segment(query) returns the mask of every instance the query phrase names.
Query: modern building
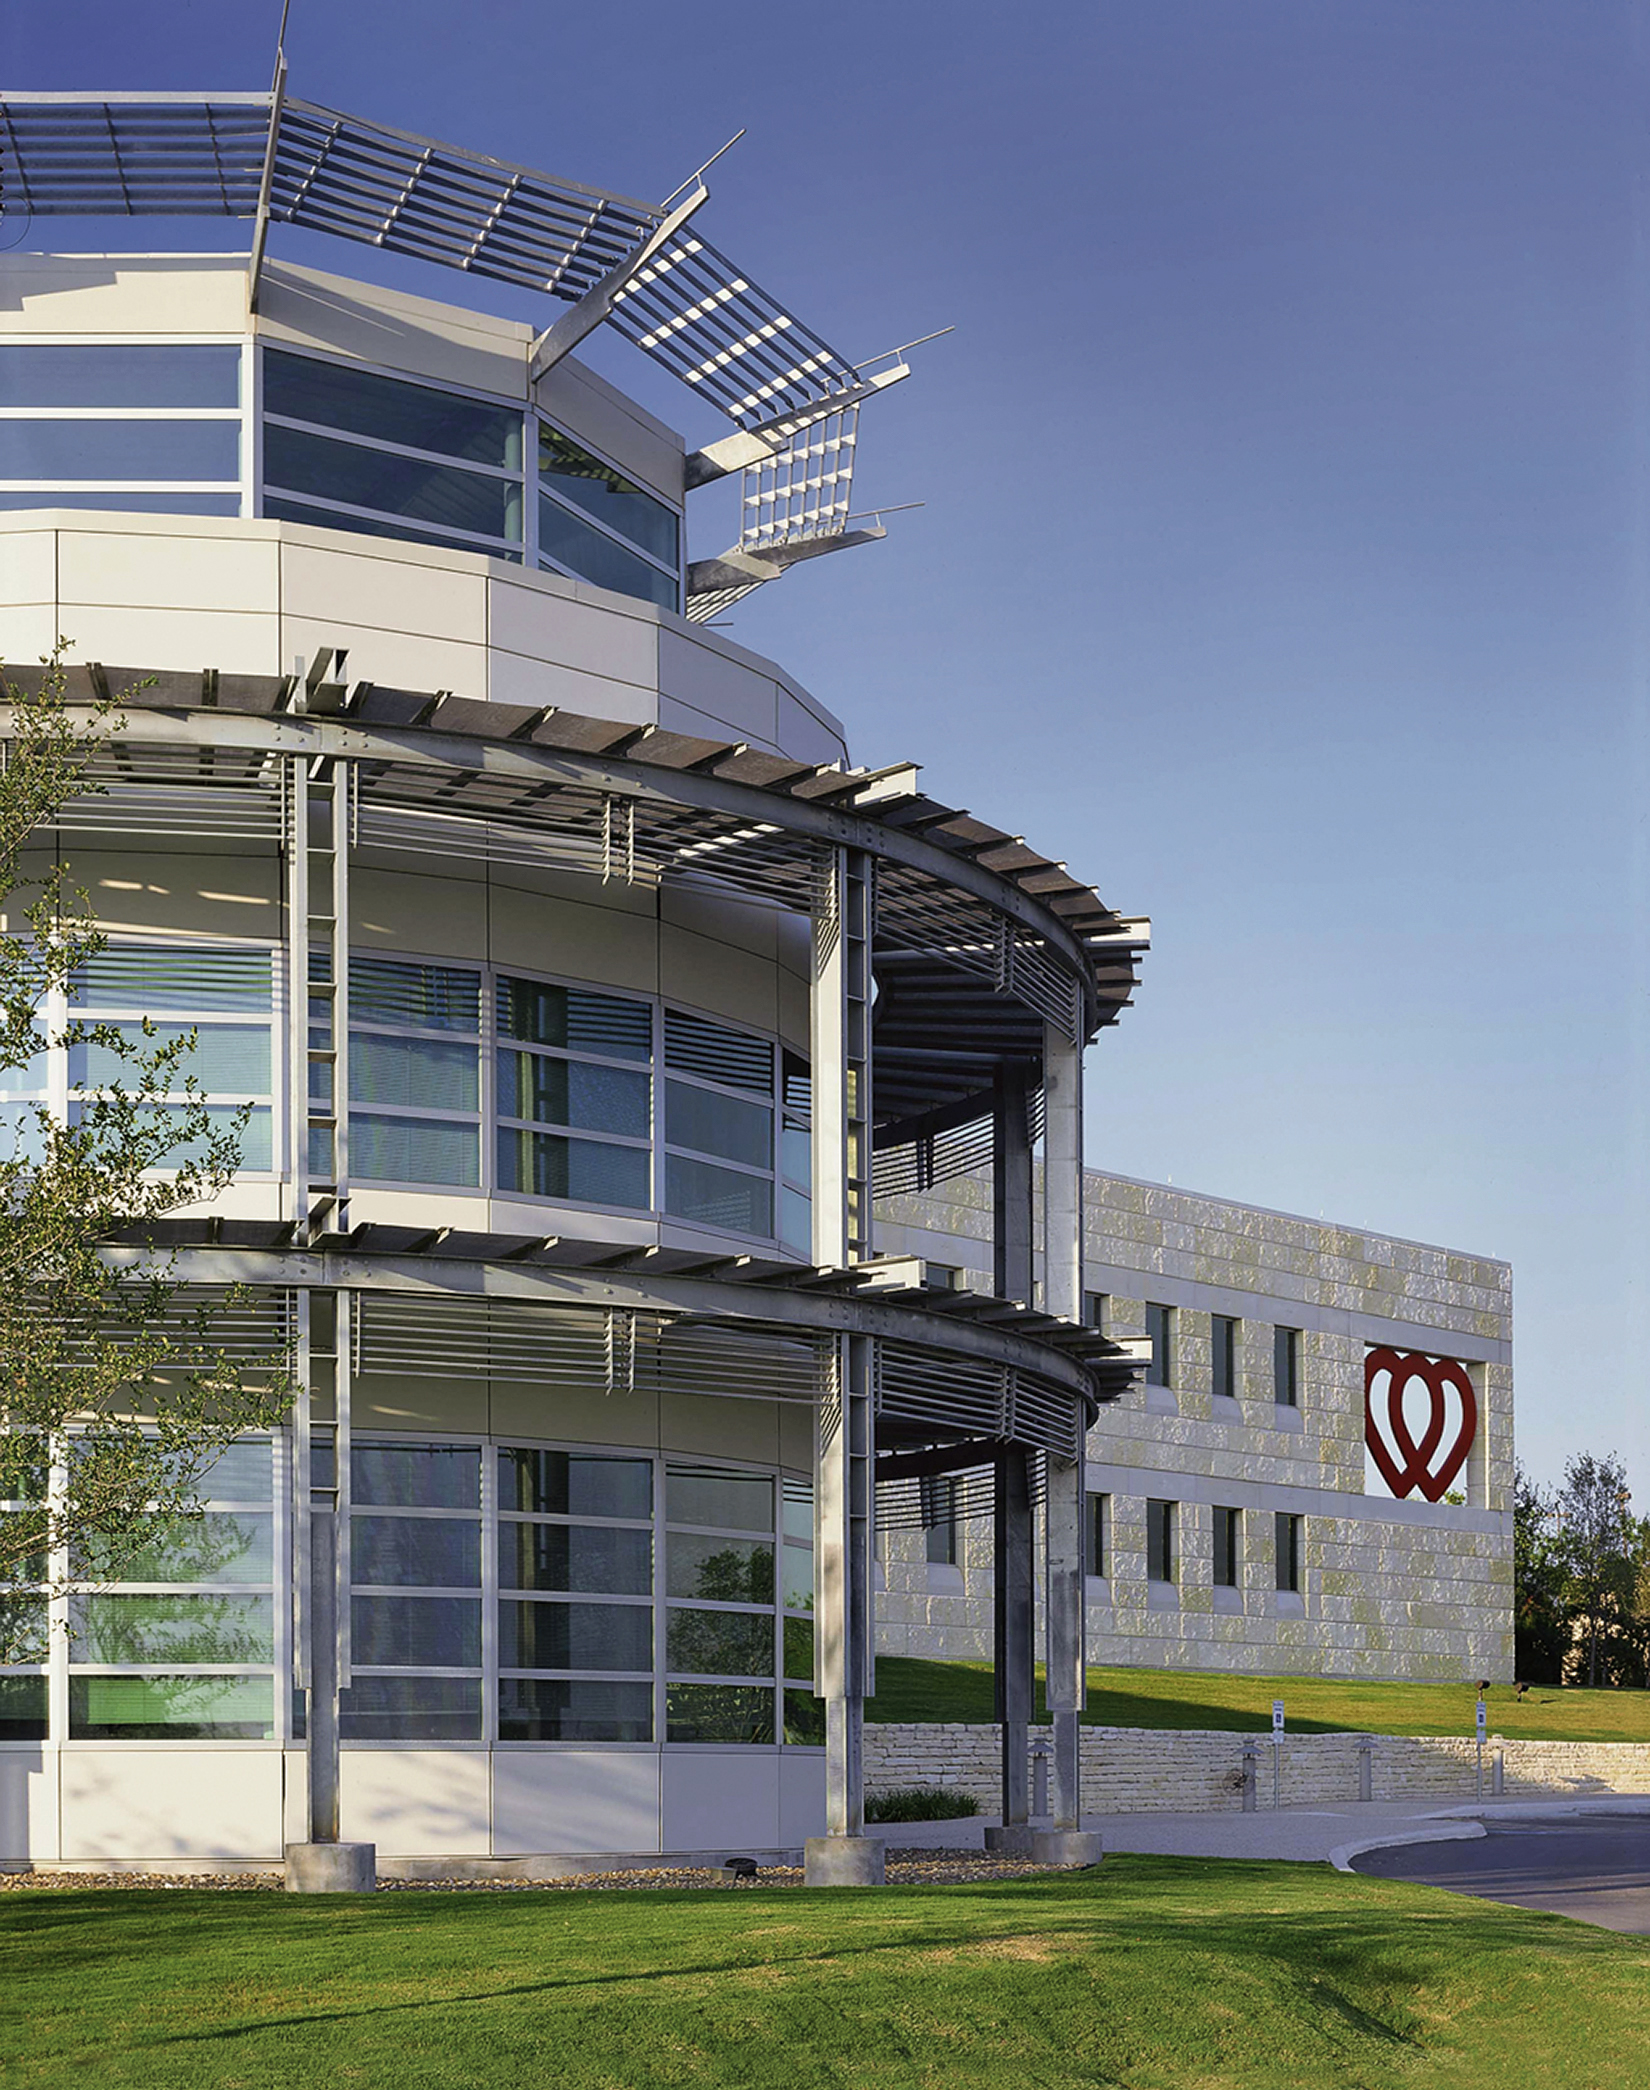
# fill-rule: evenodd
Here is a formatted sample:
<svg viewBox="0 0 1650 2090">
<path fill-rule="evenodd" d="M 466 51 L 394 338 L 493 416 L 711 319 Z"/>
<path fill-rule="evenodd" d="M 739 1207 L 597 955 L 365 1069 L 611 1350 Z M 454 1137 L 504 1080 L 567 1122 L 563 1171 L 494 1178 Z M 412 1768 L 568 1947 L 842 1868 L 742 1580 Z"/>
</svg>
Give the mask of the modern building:
<svg viewBox="0 0 1650 2090">
<path fill-rule="evenodd" d="M 990 1609 L 976 1561 L 956 1647 L 993 1650 L 1002 1689 L 1005 1833 L 1026 1836 L 1032 1659 L 1048 1659 L 1060 1830 L 1077 1831 L 1076 1730 L 1086 1642 L 1155 1659 L 1282 1659 L 1286 1619 L 1179 1596 L 1137 1598 L 1135 1497 L 1182 1504 L 1173 1542 L 1188 1561 L 1212 1506 L 1304 1514 L 1305 1630 L 1335 1615 L 1304 1490 L 1353 1491 L 1358 1426 L 1314 1413 L 1318 1367 L 1375 1340 L 1504 1367 L 1504 1287 L 1471 1327 L 1420 1279 L 1400 1313 L 1340 1298 L 1321 1243 L 1299 1247 L 1303 1291 L 1277 1281 L 1302 1340 L 1300 1430 L 1182 1373 L 1139 1399 L 1145 1310 L 1174 1313 L 1188 1364 L 1207 1308 L 1249 1322 L 1182 1226 L 1159 1251 L 1083 1208 L 1081 1055 L 1127 1005 L 1146 932 L 1034 848 L 926 794 L 912 765 L 854 768 L 840 725 L 784 672 L 707 623 L 793 565 L 881 534 L 849 511 L 860 405 L 908 372 L 903 356 L 852 365 L 701 237 L 702 176 L 660 206 L 598 192 L 291 99 L 282 74 L 270 96 L 0 97 L 7 213 L 243 216 L 249 253 L 7 254 L 0 312 L 0 649 L 19 682 L 66 636 L 77 702 L 127 690 L 118 734 L 41 849 L 70 859 L 110 939 L 76 980 L 70 1013 L 194 1028 L 196 1072 L 216 1108 L 251 1110 L 235 1186 L 163 1230 L 178 1271 L 203 1297 L 248 1287 L 227 1328 L 248 1365 L 290 1358 L 301 1390 L 291 1426 L 221 1462 L 199 1539 L 122 1585 L 52 1602 L 51 1660 L 0 1677 L 0 1862 L 267 1864 L 285 1847 L 373 1842 L 385 1866 L 555 1867 L 608 1855 L 812 1847 L 817 1877 L 866 1876 L 860 1741 L 880 1573 L 885 1645 L 932 1646 L 898 1564 L 954 1522 L 991 1548 Z M 543 329 L 274 258 L 268 234 L 290 224 L 546 294 Z M 695 449 L 571 353 L 604 323 L 673 373 L 732 429 Z M 1374 1520 L 1476 1561 L 1504 1532 L 1506 1381 L 1492 1378 L 1490 1452 L 1454 1525 L 1388 1504 Z M 717 559 L 687 560 L 690 495 L 737 473 L 744 527 Z M 87 1068 L 60 1050 L 3 1107 L 72 1110 Z"/>
</svg>

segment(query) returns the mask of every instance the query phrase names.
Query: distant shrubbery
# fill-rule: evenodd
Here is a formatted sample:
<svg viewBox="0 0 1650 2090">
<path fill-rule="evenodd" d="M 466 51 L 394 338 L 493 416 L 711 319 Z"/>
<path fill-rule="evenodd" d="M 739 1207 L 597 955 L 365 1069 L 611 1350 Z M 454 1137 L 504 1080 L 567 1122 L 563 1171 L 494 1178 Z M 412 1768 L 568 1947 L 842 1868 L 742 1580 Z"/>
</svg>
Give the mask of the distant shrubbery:
<svg viewBox="0 0 1650 2090">
<path fill-rule="evenodd" d="M 980 1813 L 980 1803 L 972 1793 L 951 1788 L 906 1787 L 866 1794 L 865 1817 L 868 1822 L 897 1823 L 973 1817 Z"/>
</svg>

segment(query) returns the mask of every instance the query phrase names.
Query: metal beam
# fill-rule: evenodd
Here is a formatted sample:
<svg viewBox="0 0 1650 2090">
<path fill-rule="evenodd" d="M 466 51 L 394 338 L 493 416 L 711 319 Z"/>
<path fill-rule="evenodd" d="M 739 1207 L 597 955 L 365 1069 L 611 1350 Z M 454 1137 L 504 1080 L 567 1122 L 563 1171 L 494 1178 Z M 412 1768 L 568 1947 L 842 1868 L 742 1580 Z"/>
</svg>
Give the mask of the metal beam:
<svg viewBox="0 0 1650 2090">
<path fill-rule="evenodd" d="M 1075 1832 L 1081 1827 L 1080 1716 L 1086 1701 L 1086 1590 L 1085 1521 L 1087 1508 L 1082 1436 L 1074 1460 L 1045 1454 L 1045 1558 L 1046 1700 L 1052 1718 L 1055 1774 L 1054 1827 Z M 1083 1213 L 1082 1050 L 1056 1025 L 1047 1025 L 1044 1046 L 1044 1311 L 1077 1323 L 1083 1319 L 1082 1275 Z"/>
<path fill-rule="evenodd" d="M 284 52 L 278 50 L 274 80 L 270 101 L 269 129 L 266 150 L 254 220 L 249 263 L 249 304 L 252 311 L 257 312 L 260 281 L 270 219 L 270 205 L 278 152 L 280 124 L 286 89 L 287 69 Z"/>
<path fill-rule="evenodd" d="M 815 1558 L 819 1584 L 815 1625 L 815 1690 L 826 1704 L 826 1829 L 829 1837 L 859 1838 L 864 1834 L 863 1701 L 874 1693 L 874 1634 L 871 1577 L 874 1511 L 872 1386 L 874 1365 L 870 1338 L 848 1334 L 840 1342 L 833 1392 L 819 1410 L 815 1458 Z"/>
<path fill-rule="evenodd" d="M 685 489 L 691 491 L 778 454 L 795 435 L 836 413 L 859 403 L 911 374 L 909 365 L 902 362 L 894 368 L 823 398 L 798 411 L 783 413 L 766 422 L 721 439 L 690 454 L 686 460 Z"/>
<path fill-rule="evenodd" d="M 607 319 L 628 286 L 710 196 L 703 184 L 651 231 L 645 239 L 536 339 L 528 357 L 529 383 L 536 382 Z"/>
<path fill-rule="evenodd" d="M 1017 1447 L 1002 1454 L 996 1462 L 994 1496 L 994 1661 L 995 1715 L 1001 1726 L 1002 1829 L 998 1843 L 1007 1850 L 1029 1849 L 1030 1826 L 1029 1725 L 1033 1708 L 1035 1595 L 1033 1561 L 1033 1521 L 1027 1452 Z"/>
</svg>

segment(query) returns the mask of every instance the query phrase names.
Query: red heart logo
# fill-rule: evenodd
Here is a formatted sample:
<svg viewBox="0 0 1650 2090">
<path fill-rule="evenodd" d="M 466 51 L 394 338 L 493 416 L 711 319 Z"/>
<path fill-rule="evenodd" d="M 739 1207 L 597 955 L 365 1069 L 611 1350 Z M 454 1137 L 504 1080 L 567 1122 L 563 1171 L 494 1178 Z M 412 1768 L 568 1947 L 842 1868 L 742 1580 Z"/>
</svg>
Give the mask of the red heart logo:
<svg viewBox="0 0 1650 2090">
<path fill-rule="evenodd" d="M 1399 1500 L 1418 1490 L 1430 1503 L 1440 1501 L 1460 1472 L 1474 1441 L 1477 1423 L 1476 1395 L 1467 1369 L 1456 1360 L 1401 1352 L 1386 1346 L 1371 1348 L 1366 1355 L 1366 1444 L 1383 1479 Z M 1404 1390 L 1415 1379 L 1427 1387 L 1431 1403 L 1427 1420 L 1418 1440 L 1410 1430 L 1403 1413 Z M 1460 1401 L 1459 1425 L 1453 1443 L 1442 1449 L 1451 1416 L 1445 1390 L 1454 1390 Z M 1383 1419 L 1377 1417 L 1376 1384 L 1383 1372 L 1387 1377 Z"/>
</svg>

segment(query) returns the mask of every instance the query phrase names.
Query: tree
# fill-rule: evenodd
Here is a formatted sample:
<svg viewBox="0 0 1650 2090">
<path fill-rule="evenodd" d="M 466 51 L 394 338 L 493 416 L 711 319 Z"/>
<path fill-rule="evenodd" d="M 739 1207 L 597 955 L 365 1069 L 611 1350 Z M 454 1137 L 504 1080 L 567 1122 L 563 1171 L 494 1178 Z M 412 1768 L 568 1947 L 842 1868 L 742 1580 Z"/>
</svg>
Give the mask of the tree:
<svg viewBox="0 0 1650 2090">
<path fill-rule="evenodd" d="M 98 789 L 87 773 L 97 751 L 119 727 L 118 700 L 96 706 L 84 726 L 70 719 L 61 645 L 33 689 L 0 681 L 9 715 L 0 776 L 0 1438 L 0 1661 L 39 1660 L 45 1648 L 45 1592 L 109 1580 L 163 1528 L 200 1521 L 198 1481 L 237 1434 L 278 1424 L 291 1402 L 284 1371 L 246 1372 L 217 1340 L 224 1303 L 193 1299 L 154 1244 L 153 1224 L 166 1214 L 210 1200 L 234 1174 L 245 1118 L 219 1123 L 188 1070 L 193 1034 L 162 1035 L 147 1017 L 141 1024 L 83 1023 L 72 1014 L 77 975 L 105 946 L 85 894 L 74 889 L 41 834 L 71 797 Z M 43 1100 L 41 1072 L 53 1052 L 72 1056 L 79 1099 L 64 1113 Z"/>
<path fill-rule="evenodd" d="M 1571 1627 L 1565 1600 L 1566 1570 L 1558 1548 L 1552 1497 L 1539 1487 L 1520 1464 L 1515 1471 L 1514 1502 L 1514 1583 L 1515 1667 L 1518 1678 L 1530 1684 L 1561 1685 L 1571 1642 Z"/>
<path fill-rule="evenodd" d="M 1606 1668 L 1610 1643 L 1633 1615 L 1638 1582 L 1637 1531 L 1625 1469 L 1618 1456 L 1582 1454 L 1567 1462 L 1562 1484 L 1554 1500 L 1556 1553 L 1563 1570 L 1566 1607 L 1585 1655 L 1585 1681 L 1596 1688 Z"/>
</svg>

